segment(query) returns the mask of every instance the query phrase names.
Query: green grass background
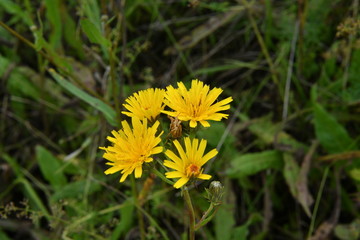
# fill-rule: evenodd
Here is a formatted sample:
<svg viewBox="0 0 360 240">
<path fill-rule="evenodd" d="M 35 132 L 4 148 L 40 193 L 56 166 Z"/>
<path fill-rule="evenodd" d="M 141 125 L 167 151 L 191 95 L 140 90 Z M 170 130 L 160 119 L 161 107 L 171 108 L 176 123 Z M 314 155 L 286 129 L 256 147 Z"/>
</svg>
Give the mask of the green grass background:
<svg viewBox="0 0 360 240">
<path fill-rule="evenodd" d="M 155 178 L 151 190 L 142 206 L 135 205 L 133 188 L 142 191 L 147 175 L 135 182 L 129 179 L 124 183 L 119 183 L 119 174 L 104 176 L 105 162 L 98 147 L 108 144 L 106 138 L 112 129 L 117 129 L 122 118 L 121 114 L 123 100 L 135 91 L 151 87 L 165 87 L 178 81 L 188 82 L 196 77 L 213 87 L 221 87 L 224 91 L 221 97 L 233 96 L 229 119 L 220 123 L 212 123 L 212 128 L 199 130 L 198 136 L 207 139 L 211 148 L 218 147 L 220 152 L 216 160 L 208 165 L 214 180 L 221 180 L 226 190 L 222 204 L 214 219 L 197 233 L 197 239 L 358 239 L 360 235 L 360 153 L 359 149 L 360 117 L 360 29 L 358 0 L 254 0 L 224 1 L 196 0 L 80 0 L 0 0 L 0 97 L 0 239 L 140 239 L 137 209 L 144 215 L 146 239 L 187 239 L 187 212 L 179 192 Z M 191 191 L 198 219 L 208 204 L 202 195 L 209 182 L 204 182 Z"/>
</svg>

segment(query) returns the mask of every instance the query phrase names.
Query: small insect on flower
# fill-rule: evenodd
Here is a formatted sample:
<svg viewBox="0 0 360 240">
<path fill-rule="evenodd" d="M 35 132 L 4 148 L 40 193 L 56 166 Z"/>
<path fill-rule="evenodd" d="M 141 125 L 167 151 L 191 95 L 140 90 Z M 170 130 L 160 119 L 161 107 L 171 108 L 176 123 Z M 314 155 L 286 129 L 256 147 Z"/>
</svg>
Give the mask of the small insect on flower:
<svg viewBox="0 0 360 240">
<path fill-rule="evenodd" d="M 163 151 L 163 147 L 157 145 L 161 142 L 162 131 L 157 137 L 156 134 L 157 130 L 160 123 L 157 120 L 151 127 L 147 128 L 147 119 L 141 120 L 133 116 L 132 121 L 132 130 L 126 120 L 122 121 L 122 129 L 118 131 L 112 131 L 113 137 L 107 137 L 108 140 L 114 144 L 108 147 L 101 147 L 99 148 L 106 151 L 103 156 L 106 159 L 110 161 L 105 164 L 112 166 L 104 172 L 107 174 L 112 174 L 116 172 L 121 171 L 122 176 L 120 182 L 124 182 L 128 175 L 135 171 L 135 178 L 140 178 L 142 175 L 142 164 L 153 161 L 152 155 L 160 153 Z"/>
<path fill-rule="evenodd" d="M 170 120 L 171 121 L 170 126 L 170 134 L 172 137 L 173 138 L 177 138 L 181 137 L 182 133 L 182 127 L 181 122 L 177 117 L 173 117 L 169 116 L 168 117 Z"/>
</svg>

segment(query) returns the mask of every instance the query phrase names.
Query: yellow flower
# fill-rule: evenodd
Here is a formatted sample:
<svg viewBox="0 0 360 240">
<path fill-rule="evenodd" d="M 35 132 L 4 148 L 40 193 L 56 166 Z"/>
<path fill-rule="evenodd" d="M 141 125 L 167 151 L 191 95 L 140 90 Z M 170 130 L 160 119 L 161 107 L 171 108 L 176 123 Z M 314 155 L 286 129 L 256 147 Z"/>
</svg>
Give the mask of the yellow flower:
<svg viewBox="0 0 360 240">
<path fill-rule="evenodd" d="M 191 87 L 188 91 L 182 82 L 177 83 L 178 87 L 177 89 L 168 85 L 164 103 L 174 111 L 161 111 L 164 113 L 177 118 L 182 121 L 190 121 L 190 127 L 195 128 L 198 121 L 205 127 L 209 127 L 210 125 L 207 120 L 219 121 L 223 118 L 227 118 L 228 114 L 219 113 L 219 111 L 228 110 L 230 107 L 229 103 L 233 101 L 232 97 L 229 97 L 221 101 L 214 103 L 223 90 L 219 88 L 210 89 L 209 85 L 204 85 L 204 83 L 196 79 L 191 82 Z"/>
<path fill-rule="evenodd" d="M 184 138 L 185 146 L 185 151 L 177 140 L 173 141 L 174 144 L 179 154 L 178 157 L 172 150 L 167 150 L 164 154 L 173 161 L 165 160 L 164 165 L 175 170 L 171 172 L 166 172 L 165 174 L 167 178 L 180 178 L 174 185 L 175 188 L 179 188 L 186 184 L 191 178 L 197 178 L 207 180 L 211 178 L 211 176 L 207 174 L 203 174 L 202 166 L 210 159 L 217 155 L 217 151 L 215 148 L 203 156 L 206 147 L 207 141 L 203 139 L 200 141 L 200 145 L 198 139 L 191 140 L 188 136 Z"/>
<path fill-rule="evenodd" d="M 130 112 L 122 111 L 122 113 L 130 117 L 137 117 L 140 119 L 146 118 L 151 121 L 155 120 L 156 118 L 161 112 L 164 108 L 163 102 L 164 98 L 165 90 L 156 88 L 150 88 L 148 89 L 139 91 L 126 99 L 126 103 L 122 105 Z"/>
<path fill-rule="evenodd" d="M 142 166 L 144 162 L 149 162 L 153 161 L 152 155 L 160 153 L 163 151 L 163 147 L 157 146 L 161 141 L 160 137 L 163 132 L 156 136 L 157 129 L 160 123 L 157 120 L 151 127 L 147 128 L 147 120 L 146 118 L 142 121 L 135 117 L 132 120 L 132 125 L 133 129 L 131 129 L 127 121 L 122 121 L 122 129 L 118 131 L 112 131 L 113 137 L 107 137 L 108 140 L 114 144 L 108 147 L 101 147 L 99 148 L 106 151 L 103 156 L 106 159 L 110 161 L 105 164 L 112 166 L 104 172 L 107 174 L 112 174 L 116 172 L 121 171 L 122 176 L 119 182 L 123 182 L 129 174 L 131 174 L 135 169 L 135 178 L 140 178 L 142 174 Z"/>
</svg>

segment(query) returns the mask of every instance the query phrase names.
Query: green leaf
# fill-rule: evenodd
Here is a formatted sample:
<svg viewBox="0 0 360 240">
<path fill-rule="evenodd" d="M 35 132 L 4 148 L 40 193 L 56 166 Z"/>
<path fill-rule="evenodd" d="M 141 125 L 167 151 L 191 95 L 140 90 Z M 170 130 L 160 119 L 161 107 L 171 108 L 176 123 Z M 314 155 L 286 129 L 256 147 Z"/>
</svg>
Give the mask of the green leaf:
<svg viewBox="0 0 360 240">
<path fill-rule="evenodd" d="M 50 42 L 54 50 L 55 49 L 61 47 L 62 31 L 62 23 L 60 9 L 61 9 L 59 0 L 45 0 L 45 3 L 47 11 L 46 14 L 47 18 L 50 22 L 52 27 L 51 28 Z"/>
<path fill-rule="evenodd" d="M 77 34 L 76 24 L 67 11 L 64 11 L 63 15 L 64 19 L 64 25 L 67 27 L 63 29 L 64 33 L 64 38 L 69 46 L 75 50 L 80 59 L 84 59 L 85 54 L 82 46 L 82 41 L 78 33 Z"/>
<path fill-rule="evenodd" d="M 300 169 L 298 165 L 293 156 L 289 153 L 284 153 L 283 155 L 284 163 L 283 174 L 286 182 L 289 187 L 291 193 L 294 198 L 297 198 L 298 194 L 297 187 L 297 180 L 299 175 Z"/>
<path fill-rule="evenodd" d="M 218 145 L 219 141 L 219 140 L 226 130 L 226 127 L 224 123 L 222 122 L 210 121 L 211 127 L 207 128 L 200 129 L 197 133 L 197 136 L 204 139 L 207 139 L 209 145 L 213 147 L 215 147 Z M 229 134 L 226 139 L 224 145 L 230 145 L 234 143 L 234 138 Z"/>
<path fill-rule="evenodd" d="M 115 240 L 120 239 L 120 237 L 124 235 L 124 233 L 128 232 L 128 231 L 131 227 L 134 220 L 134 206 L 129 199 L 123 204 L 129 203 L 129 204 L 120 209 L 120 215 L 121 219 L 120 220 L 121 224 L 118 224 L 116 228 L 114 229 L 110 238 L 110 240 Z"/>
<path fill-rule="evenodd" d="M 36 149 L 36 155 L 39 166 L 43 176 L 54 188 L 59 188 L 65 185 L 67 182 L 66 178 L 61 170 L 61 164 L 59 160 L 51 154 L 48 150 L 41 146 L 37 146 Z"/>
<path fill-rule="evenodd" d="M 99 8 L 99 4 L 97 0 L 82 0 L 81 3 L 81 9 L 84 13 L 87 18 L 94 24 L 96 25 L 96 28 L 100 30 L 101 28 L 101 20 L 100 15 L 101 9 Z"/>
<path fill-rule="evenodd" d="M 342 240 L 355 240 L 359 239 L 360 235 L 360 219 L 355 219 L 352 223 L 348 224 L 338 224 L 335 228 L 334 232 L 336 236 L 337 237 Z"/>
<path fill-rule="evenodd" d="M 194 72 L 194 75 L 208 74 L 212 74 L 215 73 L 229 70 L 246 68 L 247 69 L 257 69 L 259 65 L 254 63 L 244 62 L 243 62 L 235 60 L 231 61 L 228 61 L 228 63 L 224 65 L 217 65 L 212 67 L 202 68 L 199 69 Z"/>
<path fill-rule="evenodd" d="M 266 151 L 258 153 L 254 153 L 246 154 L 234 159 L 231 163 L 231 167 L 227 171 L 227 175 L 231 178 L 237 178 L 255 174 L 259 172 L 270 168 L 279 169 L 283 166 L 283 161 L 281 153 L 277 151 L 271 150 L 273 151 Z"/>
<path fill-rule="evenodd" d="M 0 6 L 7 12 L 11 14 L 15 15 L 21 19 L 29 26 L 33 25 L 31 18 L 28 13 L 29 12 L 25 11 L 24 10 L 21 6 L 16 3 L 13 3 L 16 1 L 4 0 L 0 0 Z"/>
<path fill-rule="evenodd" d="M 235 220 L 233 215 L 234 211 L 230 207 L 230 205 L 222 205 L 216 214 L 215 221 L 215 225 L 216 239 L 219 240 L 227 240 L 231 239 L 232 231 L 233 231 L 233 227 L 235 224 Z"/>
<path fill-rule="evenodd" d="M 102 112 L 107 120 L 112 126 L 116 126 L 116 113 L 113 108 L 112 108 L 100 100 L 96 98 L 91 96 L 68 81 L 66 80 L 52 69 L 49 70 L 50 73 L 59 84 L 70 92 L 74 95 L 81 99 L 93 107 Z"/>
<path fill-rule="evenodd" d="M 29 79 L 27 76 L 26 76 L 21 72 L 20 72 L 18 68 L 15 68 L 13 72 L 11 74 L 8 80 L 7 90 L 13 95 L 18 96 L 23 96 L 31 98 L 35 100 L 37 100 L 41 98 L 41 93 L 40 89 L 35 86 L 34 85 Z"/>
<path fill-rule="evenodd" d="M 310 207 L 313 202 L 313 199 L 308 189 L 306 178 L 307 178 L 307 171 L 304 175 L 303 169 L 301 170 L 293 155 L 289 153 L 283 153 L 284 164 L 283 173 L 286 182 L 289 187 L 290 191 L 292 195 L 301 205 L 306 213 L 309 217 L 311 216 Z M 302 164 L 302 168 L 305 166 Z"/>
<path fill-rule="evenodd" d="M 98 44 L 102 46 L 107 48 L 110 47 L 110 43 L 101 33 L 100 29 L 98 29 L 94 23 L 87 19 L 82 19 L 81 21 L 81 25 L 82 29 L 92 43 Z"/>
<path fill-rule="evenodd" d="M 248 238 L 249 232 L 249 226 L 257 222 L 261 221 L 261 215 L 257 213 L 253 213 L 246 222 L 246 223 L 242 225 L 235 228 L 233 232 L 232 239 L 235 240 L 240 240 L 240 239 L 244 240 Z"/>
<path fill-rule="evenodd" d="M 83 197 L 87 182 L 86 180 L 81 180 L 76 182 L 72 182 L 68 184 L 54 193 L 51 198 L 52 201 L 55 202 L 61 199 L 73 198 L 77 198 L 79 199 Z M 88 190 L 87 188 L 87 194 L 89 195 L 101 189 L 101 186 L 96 182 L 91 182 L 91 183 Z"/>
<path fill-rule="evenodd" d="M 295 148 L 301 148 L 303 149 L 307 147 L 296 140 L 290 135 L 284 131 L 282 131 L 283 126 L 283 122 L 273 123 L 272 120 L 272 115 L 270 114 L 263 116 L 259 118 L 249 120 L 249 117 L 244 114 L 239 114 L 239 118 L 243 121 L 250 121 L 249 130 L 255 135 L 259 141 L 260 148 L 263 145 L 272 145 L 276 141 L 280 144 L 290 145 Z"/>
<path fill-rule="evenodd" d="M 346 151 L 355 149 L 354 141 L 350 137 L 344 127 L 330 114 L 318 103 L 314 102 L 313 105 L 315 131 L 317 138 L 322 146 L 330 153 L 340 153 Z"/>
<path fill-rule="evenodd" d="M 349 174 L 354 180 L 359 181 L 360 181 L 360 168 L 354 168 L 356 169 L 351 169 L 349 172 Z"/>
<path fill-rule="evenodd" d="M 10 239 L 0 228 L 0 239 L 5 240 L 10 240 Z"/>
</svg>

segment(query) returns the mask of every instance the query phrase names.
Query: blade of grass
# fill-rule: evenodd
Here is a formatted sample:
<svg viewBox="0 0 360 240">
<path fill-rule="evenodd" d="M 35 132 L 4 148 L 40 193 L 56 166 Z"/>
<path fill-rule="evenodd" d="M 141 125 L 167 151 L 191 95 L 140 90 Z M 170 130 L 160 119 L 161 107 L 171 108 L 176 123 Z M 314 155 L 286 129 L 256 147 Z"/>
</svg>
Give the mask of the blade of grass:
<svg viewBox="0 0 360 240">
<path fill-rule="evenodd" d="M 262 51 L 269 66 L 271 74 L 272 79 L 274 83 L 279 89 L 279 93 L 282 98 L 284 94 L 281 90 L 280 82 L 278 79 L 275 68 L 274 64 L 265 43 L 263 38 L 253 16 L 253 12 L 251 6 L 252 5 L 246 1 L 248 0 L 242 0 L 243 4 L 247 7 L 248 11 L 248 18 L 254 31 Z"/>
<path fill-rule="evenodd" d="M 90 105 L 98 110 L 103 113 L 108 122 L 113 126 L 116 126 L 116 114 L 115 110 L 108 105 L 106 104 L 102 101 L 90 95 L 66 80 L 53 69 L 50 69 L 49 72 L 59 84 L 74 95 Z"/>
<path fill-rule="evenodd" d="M 307 238 L 308 240 L 311 236 L 314 230 L 315 222 L 322 195 L 325 185 L 326 180 L 329 172 L 330 166 L 327 166 L 324 171 L 323 176 L 321 181 L 319 190 L 317 195 L 315 205 L 312 214 L 311 221 L 309 229 L 307 236 Z"/>
</svg>

